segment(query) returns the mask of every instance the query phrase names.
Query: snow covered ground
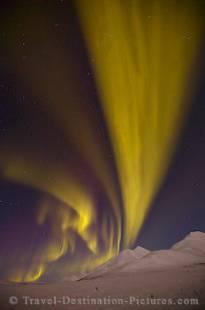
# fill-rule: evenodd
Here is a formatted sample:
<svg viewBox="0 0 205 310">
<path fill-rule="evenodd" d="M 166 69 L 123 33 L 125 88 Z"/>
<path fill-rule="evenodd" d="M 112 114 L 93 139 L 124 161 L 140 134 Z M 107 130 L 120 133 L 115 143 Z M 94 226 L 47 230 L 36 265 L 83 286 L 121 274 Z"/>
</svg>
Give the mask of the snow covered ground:
<svg viewBox="0 0 205 310">
<path fill-rule="evenodd" d="M 122 310 L 132 309 L 205 309 L 205 233 L 197 232 L 189 234 L 185 239 L 175 244 L 171 249 L 151 252 L 140 247 L 133 250 L 125 250 L 120 253 L 118 257 L 112 259 L 87 274 L 77 276 L 70 281 L 65 279 L 59 283 L 45 284 L 20 284 L 4 283 L 0 284 L 0 309 L 90 309 L 124 309 Z M 176 305 L 170 305 L 171 302 Z"/>
</svg>

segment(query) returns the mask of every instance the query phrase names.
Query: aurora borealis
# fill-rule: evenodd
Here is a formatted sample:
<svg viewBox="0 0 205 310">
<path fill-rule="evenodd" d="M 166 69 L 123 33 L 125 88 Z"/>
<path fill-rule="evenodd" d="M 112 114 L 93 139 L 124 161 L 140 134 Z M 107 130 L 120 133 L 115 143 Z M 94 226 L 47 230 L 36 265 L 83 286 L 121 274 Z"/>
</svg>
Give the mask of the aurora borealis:
<svg viewBox="0 0 205 310">
<path fill-rule="evenodd" d="M 153 0 L 148 1 L 126 0 L 81 0 L 76 1 L 21 1 L 2 4 L 1 29 L 1 104 L 0 170 L 2 197 L 10 191 L 14 198 L 11 207 L 7 206 L 4 199 L 0 197 L 4 208 L 2 220 L 0 277 L 5 280 L 30 282 L 40 279 L 48 280 L 91 269 L 115 255 L 122 249 L 134 246 L 152 202 L 166 175 L 191 104 L 197 78 L 196 65 L 204 34 L 202 2 L 189 1 Z"/>
</svg>

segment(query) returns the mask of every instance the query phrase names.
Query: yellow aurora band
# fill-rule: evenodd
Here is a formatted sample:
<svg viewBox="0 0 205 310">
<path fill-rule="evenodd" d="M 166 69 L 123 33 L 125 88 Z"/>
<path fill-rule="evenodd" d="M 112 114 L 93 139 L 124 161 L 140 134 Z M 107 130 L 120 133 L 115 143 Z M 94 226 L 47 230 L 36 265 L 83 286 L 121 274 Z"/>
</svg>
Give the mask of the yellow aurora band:
<svg viewBox="0 0 205 310">
<path fill-rule="evenodd" d="M 184 105 L 184 92 L 187 79 L 196 49 L 200 33 L 197 13 L 189 0 L 182 5 L 175 1 L 167 1 L 113 0 L 109 1 L 77 0 L 80 18 L 95 72 L 98 87 L 102 100 L 104 110 L 114 150 L 122 189 L 125 215 L 124 248 L 132 245 L 142 224 L 151 201 L 165 173 L 174 148 L 177 136 L 181 125 Z"/>
<path fill-rule="evenodd" d="M 88 255 L 68 265 L 64 262 L 59 268 L 59 272 L 74 271 L 86 271 L 100 264 L 119 252 L 120 247 L 125 248 L 132 247 L 145 218 L 151 202 L 166 172 L 177 141 L 189 100 L 185 96 L 185 91 L 198 48 L 202 31 L 199 8 L 192 1 L 130 0 L 75 0 L 75 5 L 91 62 L 114 154 L 121 187 L 123 212 L 120 212 L 120 202 L 100 141 L 96 147 L 96 137 L 92 126 L 81 111 L 79 122 L 84 124 L 85 131 L 75 132 L 75 125 L 66 121 L 66 113 L 69 113 L 67 98 L 69 94 L 60 95 L 48 86 L 51 78 L 47 72 L 39 82 L 35 77 L 37 68 L 31 66 L 25 69 L 24 75 L 33 92 L 49 98 L 49 104 L 43 103 L 45 108 L 61 125 L 64 132 L 76 142 L 76 148 L 82 152 L 100 181 L 103 188 L 109 198 L 112 216 L 109 221 L 109 213 L 102 215 L 100 230 L 91 228 L 96 226 L 98 215 L 91 189 L 85 184 L 74 179 L 65 168 L 66 162 L 53 163 L 48 156 L 46 167 L 42 164 L 37 150 L 30 152 L 24 150 L 12 152 L 12 146 L 6 148 L 1 158 L 3 173 L 5 177 L 36 188 L 51 194 L 63 203 L 55 206 L 48 200 L 42 200 L 36 215 L 36 222 L 40 226 L 50 217 L 52 224 L 52 237 L 49 243 L 34 254 L 29 273 L 22 268 L 7 277 L 10 281 L 35 281 L 49 270 L 49 263 L 56 262 L 68 252 L 75 252 L 77 240 L 70 231 L 75 232 L 84 240 L 89 251 Z M 63 70 L 61 63 L 57 63 L 56 68 L 65 86 L 69 84 L 69 78 Z M 53 60 L 59 52 L 63 60 L 68 56 L 57 47 L 52 47 Z M 103 250 L 99 248 L 99 238 L 103 243 Z M 76 217 L 72 217 L 70 207 L 75 211 Z M 48 183 L 47 174 L 54 176 Z M 30 170 L 29 176 L 22 172 Z M 71 102 L 70 109 L 75 109 Z"/>
</svg>

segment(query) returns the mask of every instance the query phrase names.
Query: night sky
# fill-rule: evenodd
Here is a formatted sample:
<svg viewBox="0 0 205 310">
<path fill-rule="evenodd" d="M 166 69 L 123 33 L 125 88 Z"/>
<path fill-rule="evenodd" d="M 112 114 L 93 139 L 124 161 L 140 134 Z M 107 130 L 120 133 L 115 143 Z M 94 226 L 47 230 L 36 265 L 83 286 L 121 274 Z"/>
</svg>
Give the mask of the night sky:
<svg viewBox="0 0 205 310">
<path fill-rule="evenodd" d="M 129 69 L 131 61 L 125 58 L 123 75 L 127 86 L 120 93 L 118 75 L 121 76 L 121 69 L 117 70 L 117 63 L 113 61 L 116 71 L 112 78 L 114 87 L 109 92 L 103 80 L 109 70 L 104 72 L 104 67 L 91 43 L 94 37 L 86 35 L 83 29 L 84 21 L 79 9 L 80 1 L 1 1 L 0 20 L 0 235 L 0 279 L 14 281 L 33 281 L 39 278 L 60 277 L 66 272 L 81 271 L 79 264 L 86 270 L 101 263 L 127 247 L 133 248 L 139 245 L 149 249 L 160 249 L 169 247 L 190 232 L 196 230 L 205 231 L 205 168 L 204 164 L 205 152 L 205 65 L 204 57 L 205 49 L 203 42 L 204 26 L 199 25 L 200 40 L 193 58 L 186 59 L 183 48 L 188 49 L 193 45 L 195 32 L 181 33 L 185 43 L 179 43 L 179 56 L 174 54 L 173 61 L 186 64 L 193 63 L 187 71 L 185 96 L 183 94 L 185 121 L 180 117 L 173 118 L 173 127 L 168 127 L 168 115 L 176 110 L 162 108 L 173 103 L 170 98 L 166 100 L 166 94 L 176 79 L 174 68 L 172 64 L 172 52 L 166 54 L 162 61 L 166 66 L 156 61 L 150 65 L 151 75 L 144 59 L 142 64 L 136 64 L 136 69 L 143 77 L 143 67 L 147 70 L 148 81 L 146 85 L 140 84 L 157 98 L 153 103 L 157 108 L 150 112 L 152 101 L 148 101 L 146 108 L 141 108 L 139 113 L 132 106 L 127 110 L 130 114 L 127 127 L 105 103 L 109 93 L 111 98 L 123 100 L 123 92 L 127 94 L 127 101 L 132 91 L 132 81 L 135 70 Z M 101 58 L 112 57 L 112 52 L 103 53 L 104 44 L 110 47 L 118 36 L 114 34 L 110 35 L 105 30 L 105 41 L 102 45 Z M 126 196 L 135 190 L 135 185 L 139 187 L 139 206 L 136 213 Z M 129 135 L 127 128 L 133 133 L 135 126 L 131 123 L 140 123 L 139 137 L 141 142 L 134 147 L 135 135 Z M 119 148 L 120 143 L 120 128 L 125 128 L 127 148 Z M 152 17 L 151 8 L 142 5 L 142 26 L 144 13 L 149 23 Z M 136 60 L 132 53 L 136 48 L 133 34 L 130 30 L 130 45 L 134 45 L 132 51 L 124 51 Z M 130 168 L 139 150 L 140 156 L 136 171 L 130 172 Z M 148 192 L 146 200 L 141 197 L 152 182 L 160 183 Z M 156 16 L 166 25 L 162 12 L 166 12 L 166 7 L 156 12 Z M 203 16 L 204 10 L 200 0 L 194 8 Z M 159 40 L 159 49 L 154 50 L 155 54 L 166 53 L 166 49 L 161 51 L 160 46 L 168 43 Z M 166 31 L 174 37 L 175 30 L 167 27 Z M 157 32 L 157 19 L 153 23 L 153 33 Z M 164 67 L 166 76 L 156 77 Z M 142 45 L 149 36 L 149 24 L 147 37 L 140 37 Z M 124 119 L 123 103 L 118 108 Z M 170 135 L 163 135 L 165 126 Z M 154 172 L 162 169 L 162 173 L 155 176 Z M 193 1 L 188 1 L 187 6 L 194 6 Z M 162 101 L 162 105 L 157 105 L 157 100 Z M 116 120 L 119 128 L 115 132 Z M 170 152 L 170 160 L 165 160 Z M 126 185 L 133 190 L 127 191 Z M 137 219 L 135 232 L 135 215 Z M 177 135 L 175 140 L 170 137 Z M 168 71 L 173 68 L 173 74 Z M 179 74 L 180 79 L 186 79 Z"/>
<path fill-rule="evenodd" d="M 196 80 L 192 81 L 197 85 L 191 105 L 191 110 L 180 139 L 176 149 L 175 155 L 169 168 L 168 172 L 159 192 L 154 199 L 151 209 L 142 229 L 137 241 L 143 246 L 152 249 L 169 248 L 171 245 L 185 237 L 191 231 L 205 231 L 205 210 L 204 206 L 205 200 L 205 193 L 204 189 L 205 179 L 205 168 L 204 164 L 205 152 L 205 67 L 204 55 L 205 49 L 203 44 L 197 64 L 197 72 L 198 76 Z"/>
</svg>

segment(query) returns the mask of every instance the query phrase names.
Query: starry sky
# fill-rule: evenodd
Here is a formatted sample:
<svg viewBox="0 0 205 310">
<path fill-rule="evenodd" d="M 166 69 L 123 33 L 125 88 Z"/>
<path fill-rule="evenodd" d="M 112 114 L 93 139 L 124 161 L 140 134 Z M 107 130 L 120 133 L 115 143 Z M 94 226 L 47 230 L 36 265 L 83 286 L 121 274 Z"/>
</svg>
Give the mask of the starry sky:
<svg viewBox="0 0 205 310">
<path fill-rule="evenodd" d="M 127 5 L 121 1 L 101 2 L 101 6 L 92 0 L 67 1 L 63 0 L 39 1 L 1 1 L 0 20 L 0 241 L 0 279 L 19 282 L 30 282 L 40 279 L 56 279 L 67 273 L 83 271 L 94 267 L 110 258 L 124 248 L 133 248 L 140 245 L 149 249 L 167 248 L 190 232 L 197 230 L 205 231 L 205 193 L 204 189 L 205 179 L 205 98 L 204 23 L 204 10 L 203 1 L 187 1 L 178 6 L 176 1 L 151 1 L 146 5 L 141 1 L 127 1 Z"/>
</svg>

